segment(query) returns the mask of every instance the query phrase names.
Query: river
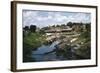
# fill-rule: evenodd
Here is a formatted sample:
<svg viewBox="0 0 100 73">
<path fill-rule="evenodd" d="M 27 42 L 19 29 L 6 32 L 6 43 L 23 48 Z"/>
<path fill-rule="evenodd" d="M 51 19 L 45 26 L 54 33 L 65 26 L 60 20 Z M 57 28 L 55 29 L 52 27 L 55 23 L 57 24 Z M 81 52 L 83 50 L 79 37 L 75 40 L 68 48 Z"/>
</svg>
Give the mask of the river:
<svg viewBox="0 0 100 73">
<path fill-rule="evenodd" d="M 59 41 L 56 41 L 54 42 L 50 45 L 42 45 L 41 47 L 37 48 L 37 50 L 36 51 L 32 51 L 32 58 L 33 58 L 37 61 L 52 61 L 66 59 L 62 56 L 57 56 L 55 51 L 54 50 L 58 48 L 54 47 L 60 43 Z M 46 54 L 47 53 L 49 54 Z"/>
<path fill-rule="evenodd" d="M 51 44 L 47 45 L 43 45 L 37 48 L 37 50 L 33 51 L 32 52 L 32 58 L 35 59 L 36 63 L 37 62 L 41 61 L 39 62 L 44 61 L 55 61 L 68 60 L 73 60 L 80 59 L 80 56 L 76 55 L 74 50 L 73 47 L 70 47 L 69 50 L 67 46 L 67 51 L 63 51 L 63 52 L 58 51 L 58 48 L 55 46 L 57 45 L 61 42 L 59 41 L 55 41 Z M 61 55 L 57 55 L 57 53 L 59 54 Z"/>
</svg>

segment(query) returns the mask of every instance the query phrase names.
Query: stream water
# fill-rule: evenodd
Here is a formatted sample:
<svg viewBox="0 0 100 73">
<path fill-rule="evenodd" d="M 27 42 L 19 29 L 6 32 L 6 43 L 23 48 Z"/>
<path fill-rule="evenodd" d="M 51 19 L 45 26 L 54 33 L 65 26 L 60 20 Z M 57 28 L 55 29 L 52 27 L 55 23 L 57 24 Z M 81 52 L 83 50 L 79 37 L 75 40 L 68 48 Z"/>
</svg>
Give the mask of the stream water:
<svg viewBox="0 0 100 73">
<path fill-rule="evenodd" d="M 43 45 L 38 48 L 37 48 L 37 50 L 34 51 L 32 51 L 32 57 L 36 62 L 39 62 L 39 61 L 61 61 L 61 60 L 76 60 L 76 59 L 80 59 L 81 57 L 75 54 L 75 50 L 74 50 L 75 47 L 71 47 L 71 48 L 69 48 L 69 51 L 67 47 L 67 51 L 64 52 L 61 52 L 61 50 L 59 51 L 59 48 L 56 47 L 57 45 L 59 45 L 60 41 L 55 41 L 55 42 L 53 42 L 52 44 L 49 45 Z M 58 52 L 60 55 L 57 55 Z M 63 48 L 62 48 L 63 49 Z M 58 50 L 58 51 L 57 51 Z"/>
<path fill-rule="evenodd" d="M 61 60 L 65 58 L 62 56 L 57 56 L 55 50 L 53 53 L 52 51 L 58 48 L 54 47 L 60 43 L 59 41 L 56 41 L 54 42 L 50 45 L 43 45 L 36 50 L 37 51 L 32 51 L 32 58 L 33 58 L 37 61 L 50 61 Z M 44 54 L 46 53 L 48 53 L 48 54 Z M 50 53 L 47 52 L 52 52 Z"/>
</svg>

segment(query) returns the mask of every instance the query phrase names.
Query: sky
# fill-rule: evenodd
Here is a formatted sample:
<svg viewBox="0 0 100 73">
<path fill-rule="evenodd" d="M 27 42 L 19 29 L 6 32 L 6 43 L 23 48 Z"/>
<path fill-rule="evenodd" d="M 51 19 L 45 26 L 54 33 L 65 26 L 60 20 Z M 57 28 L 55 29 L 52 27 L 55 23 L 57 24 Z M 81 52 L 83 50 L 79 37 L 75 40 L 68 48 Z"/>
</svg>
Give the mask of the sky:
<svg viewBox="0 0 100 73">
<path fill-rule="evenodd" d="M 66 24 L 69 22 L 75 22 L 90 23 L 91 21 L 91 13 L 76 12 L 72 12 L 62 11 L 41 11 L 37 10 L 39 11 L 33 10 L 23 10 L 22 15 L 22 17 L 23 27 L 33 25 L 35 25 L 40 28 L 47 26 L 57 25 Z"/>
</svg>

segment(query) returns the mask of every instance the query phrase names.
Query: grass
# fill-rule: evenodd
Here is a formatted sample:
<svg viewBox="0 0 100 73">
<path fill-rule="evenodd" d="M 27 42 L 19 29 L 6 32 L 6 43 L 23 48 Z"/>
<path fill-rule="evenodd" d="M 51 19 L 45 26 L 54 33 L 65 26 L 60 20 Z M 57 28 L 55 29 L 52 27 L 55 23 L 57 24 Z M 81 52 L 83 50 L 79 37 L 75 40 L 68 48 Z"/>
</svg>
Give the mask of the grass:
<svg viewBox="0 0 100 73">
<path fill-rule="evenodd" d="M 41 35 L 43 34 L 37 33 L 30 33 L 30 35 L 25 36 L 24 39 L 24 44 L 27 44 L 33 47 L 33 49 L 38 47 L 42 45 L 41 44 L 45 41 L 45 36 Z"/>
</svg>

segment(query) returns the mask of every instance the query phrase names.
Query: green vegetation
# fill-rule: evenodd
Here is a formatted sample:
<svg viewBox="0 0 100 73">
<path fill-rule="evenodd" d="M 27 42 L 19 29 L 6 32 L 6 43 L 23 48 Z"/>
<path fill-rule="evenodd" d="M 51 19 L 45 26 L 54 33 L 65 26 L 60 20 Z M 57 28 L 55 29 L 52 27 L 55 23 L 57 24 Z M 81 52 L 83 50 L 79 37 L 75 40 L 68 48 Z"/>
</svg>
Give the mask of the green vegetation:
<svg viewBox="0 0 100 73">
<path fill-rule="evenodd" d="M 76 51 L 78 55 L 79 55 L 86 59 L 90 59 L 91 58 L 90 54 L 91 56 L 91 46 L 90 42 L 86 42 L 86 43 L 83 44 L 85 45 L 81 45 L 81 47 Z"/>
<path fill-rule="evenodd" d="M 29 26 L 25 26 L 23 29 L 23 62 L 27 62 L 31 61 L 29 62 L 33 61 L 32 62 L 36 60 L 32 58 L 31 59 L 32 51 L 33 50 L 38 50 L 36 49 L 42 45 L 42 44 L 46 42 L 45 39 L 46 38 L 45 35 L 44 30 L 38 31 L 36 31 L 37 27 L 34 25 L 30 25 L 30 28 Z"/>
<path fill-rule="evenodd" d="M 78 37 L 77 36 L 78 39 L 73 43 L 75 44 L 79 44 L 81 46 L 76 50 L 76 54 L 80 56 L 84 59 L 90 59 L 91 57 L 91 32 L 89 24 L 87 25 L 85 26 L 87 26 L 85 31 L 82 31 Z"/>
<path fill-rule="evenodd" d="M 29 45 L 32 46 L 33 49 L 38 47 L 42 44 L 45 39 L 45 36 L 41 35 L 43 34 L 37 33 L 30 33 L 30 35 L 28 35 L 25 37 L 24 38 L 24 43 Z"/>
<path fill-rule="evenodd" d="M 89 59 L 91 54 L 91 35 L 89 31 L 86 31 L 82 33 L 81 34 L 78 39 L 79 42 L 80 40 L 80 44 L 82 41 L 82 44 L 81 44 L 79 49 L 76 51 L 78 55 L 79 55 L 85 58 Z"/>
</svg>

